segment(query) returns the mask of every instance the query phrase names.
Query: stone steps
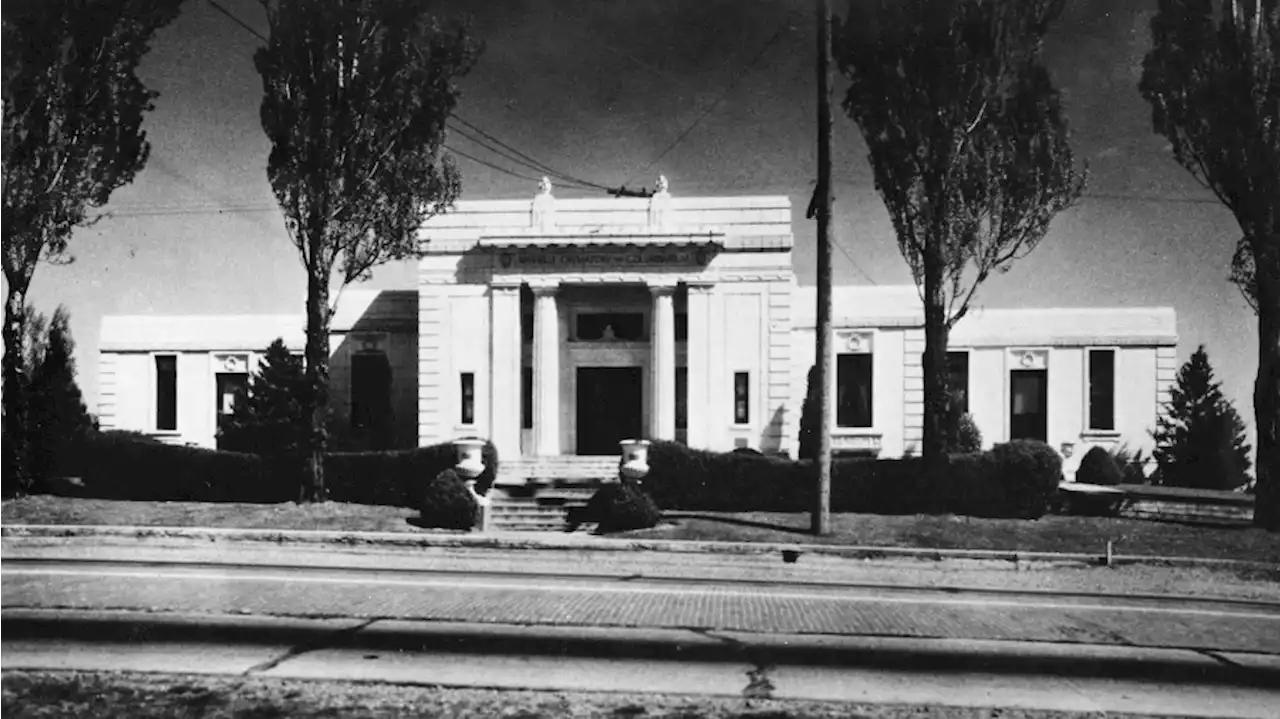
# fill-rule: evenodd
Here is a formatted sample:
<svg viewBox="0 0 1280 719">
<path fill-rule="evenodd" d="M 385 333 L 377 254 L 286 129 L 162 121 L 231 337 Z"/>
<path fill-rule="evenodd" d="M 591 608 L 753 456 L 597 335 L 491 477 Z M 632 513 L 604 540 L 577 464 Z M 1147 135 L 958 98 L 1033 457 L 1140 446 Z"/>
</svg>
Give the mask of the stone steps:
<svg viewBox="0 0 1280 719">
<path fill-rule="evenodd" d="M 619 460 L 617 456 L 569 456 L 554 457 L 524 457 L 501 462 L 496 480 L 497 484 L 548 484 L 586 482 L 608 480 L 617 477 Z"/>
<path fill-rule="evenodd" d="M 568 512 L 571 508 L 584 506 L 594 490 L 560 491 L 553 496 L 543 496 L 543 489 L 534 496 L 524 497 L 513 497 L 496 487 L 490 497 L 491 527 L 498 531 L 565 531 Z"/>
</svg>

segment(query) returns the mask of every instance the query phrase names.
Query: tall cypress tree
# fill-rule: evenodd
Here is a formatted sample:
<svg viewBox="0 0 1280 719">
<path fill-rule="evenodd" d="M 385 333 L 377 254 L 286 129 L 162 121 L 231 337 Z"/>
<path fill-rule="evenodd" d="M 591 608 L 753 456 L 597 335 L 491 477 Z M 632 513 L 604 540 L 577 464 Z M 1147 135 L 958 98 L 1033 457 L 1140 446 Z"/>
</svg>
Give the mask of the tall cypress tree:
<svg viewBox="0 0 1280 719">
<path fill-rule="evenodd" d="M 1202 344 L 1179 371 L 1165 414 L 1158 419 L 1157 429 L 1151 433 L 1156 443 L 1155 457 L 1159 466 L 1160 483 L 1165 485 L 1205 489 L 1233 489 L 1248 483 L 1249 455 L 1250 447 L 1245 440 L 1245 428 L 1236 410 L 1221 391 L 1220 382 L 1215 381 L 1207 353 Z"/>
</svg>

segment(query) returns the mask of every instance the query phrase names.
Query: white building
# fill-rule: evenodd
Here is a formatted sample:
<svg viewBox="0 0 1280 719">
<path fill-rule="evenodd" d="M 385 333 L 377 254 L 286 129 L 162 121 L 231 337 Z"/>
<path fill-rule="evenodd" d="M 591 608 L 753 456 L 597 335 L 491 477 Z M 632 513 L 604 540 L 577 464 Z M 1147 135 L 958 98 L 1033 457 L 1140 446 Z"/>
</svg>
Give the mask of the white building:
<svg viewBox="0 0 1280 719">
<path fill-rule="evenodd" d="M 345 291 L 332 324 L 331 375 L 335 428 L 356 442 L 411 448 L 472 434 L 493 439 L 502 457 L 613 454 L 622 437 L 677 439 L 695 447 L 796 453 L 800 409 L 813 356 L 814 288 L 797 286 L 792 266 L 792 211 L 787 197 L 679 198 L 661 189 L 651 198 L 556 200 L 546 184 L 533 200 L 465 202 L 425 225 L 417 291 Z M 1064 449 L 1070 469 L 1089 444 L 1146 446 L 1175 372 L 1175 316 L 1172 308 L 974 310 L 952 331 L 948 363 L 987 444 L 1030 436 Z M 176 441 L 214 447 L 217 423 L 261 351 L 277 336 L 301 350 L 303 316 L 106 317 L 102 325 L 99 416 L 103 427 L 140 430 Z M 922 429 L 922 308 L 915 287 L 846 287 L 834 292 L 835 448 L 895 457 L 919 452 Z"/>
</svg>

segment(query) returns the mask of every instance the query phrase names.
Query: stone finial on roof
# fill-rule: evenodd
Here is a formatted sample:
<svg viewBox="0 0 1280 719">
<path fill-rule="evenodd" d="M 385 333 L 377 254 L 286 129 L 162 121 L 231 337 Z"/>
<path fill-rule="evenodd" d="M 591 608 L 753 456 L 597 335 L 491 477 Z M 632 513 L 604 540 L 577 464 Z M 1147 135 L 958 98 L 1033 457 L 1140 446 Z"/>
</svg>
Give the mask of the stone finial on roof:
<svg viewBox="0 0 1280 719">
<path fill-rule="evenodd" d="M 660 228 L 666 226 L 669 220 L 671 197 L 668 191 L 668 182 L 665 176 L 659 175 L 654 193 L 649 200 L 648 220 L 651 227 Z"/>
<path fill-rule="evenodd" d="M 550 231 L 554 226 L 555 199 L 552 194 L 552 185 L 549 177 L 543 176 L 539 184 L 539 190 L 532 203 L 531 226 L 544 231 Z"/>
</svg>

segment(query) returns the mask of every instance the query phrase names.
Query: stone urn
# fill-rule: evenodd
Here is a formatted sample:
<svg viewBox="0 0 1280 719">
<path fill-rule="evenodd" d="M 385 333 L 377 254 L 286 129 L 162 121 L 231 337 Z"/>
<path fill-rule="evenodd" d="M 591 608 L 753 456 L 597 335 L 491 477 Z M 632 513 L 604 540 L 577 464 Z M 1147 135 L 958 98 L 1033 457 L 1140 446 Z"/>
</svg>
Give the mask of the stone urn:
<svg viewBox="0 0 1280 719">
<path fill-rule="evenodd" d="M 629 439 L 620 441 L 621 451 L 621 463 L 620 470 L 622 475 L 628 478 L 637 480 L 647 475 L 649 471 L 649 466 L 647 462 L 647 457 L 650 444 L 648 440 Z"/>
<path fill-rule="evenodd" d="M 453 442 L 457 453 L 457 462 L 454 468 L 458 475 L 465 480 L 473 480 L 469 483 L 474 486 L 474 480 L 486 470 L 483 462 L 482 451 L 485 441 L 478 439 L 460 439 Z"/>
</svg>

